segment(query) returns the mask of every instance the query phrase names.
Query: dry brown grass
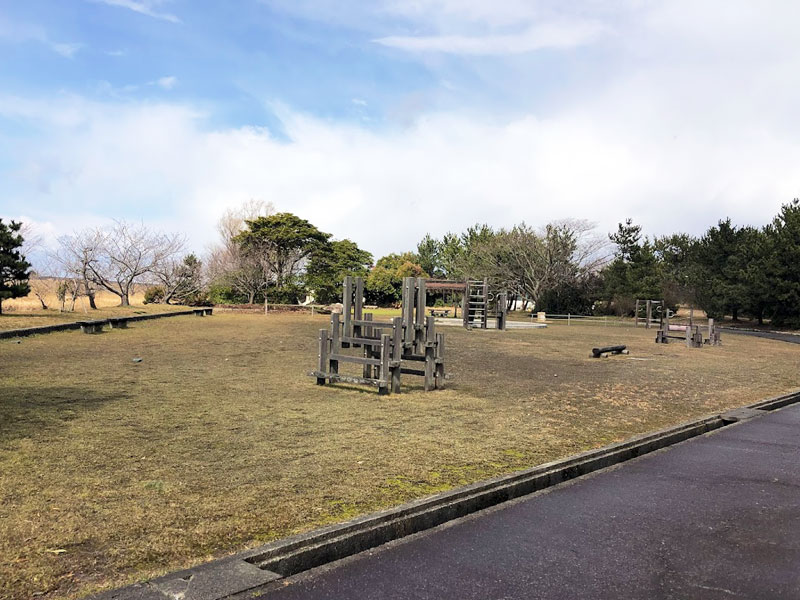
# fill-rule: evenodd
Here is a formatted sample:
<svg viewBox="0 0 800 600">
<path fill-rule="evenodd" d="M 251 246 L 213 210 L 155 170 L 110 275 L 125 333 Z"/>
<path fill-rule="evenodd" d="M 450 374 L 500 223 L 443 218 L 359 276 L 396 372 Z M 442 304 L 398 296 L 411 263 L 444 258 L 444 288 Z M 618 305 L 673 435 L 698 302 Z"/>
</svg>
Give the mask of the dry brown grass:
<svg viewBox="0 0 800 600">
<path fill-rule="evenodd" d="M 653 332 L 623 328 L 553 326 L 545 330 L 495 332 L 447 328 L 449 389 L 425 394 L 417 386 L 386 398 L 361 388 L 318 386 L 304 373 L 315 365 L 317 331 L 327 319 L 296 314 L 250 315 L 227 314 L 201 319 L 186 317 L 143 323 L 95 336 L 65 332 L 0 344 L 0 597 L 21 600 L 43 592 L 46 598 L 71 598 L 196 563 L 272 539 L 486 477 L 518 469 L 799 387 L 796 345 L 727 335 L 723 347 L 689 350 L 681 344 L 655 345 Z M 627 343 L 633 355 L 598 360 L 587 358 L 592 345 Z"/>
<path fill-rule="evenodd" d="M 0 317 L 0 330 L 34 327 L 90 319 L 103 319 L 114 316 L 126 316 L 134 314 L 182 310 L 187 307 L 158 304 L 144 305 L 144 288 L 138 287 L 130 299 L 131 307 L 121 307 L 119 297 L 107 291 L 98 291 L 96 295 L 97 310 L 91 309 L 85 297 L 78 298 L 73 311 L 59 311 L 60 303 L 56 295 L 57 281 L 49 279 L 31 279 L 31 293 L 23 298 L 4 300 L 2 305 L 3 313 Z M 42 295 L 49 309 L 43 309 L 35 291 Z"/>
</svg>

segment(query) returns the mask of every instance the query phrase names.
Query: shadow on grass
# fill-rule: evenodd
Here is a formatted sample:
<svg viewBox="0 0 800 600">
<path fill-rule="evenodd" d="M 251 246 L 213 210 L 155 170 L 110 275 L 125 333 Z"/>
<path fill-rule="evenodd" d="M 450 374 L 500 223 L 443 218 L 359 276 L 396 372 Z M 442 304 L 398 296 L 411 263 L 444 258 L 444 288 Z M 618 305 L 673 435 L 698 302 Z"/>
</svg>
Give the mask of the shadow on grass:
<svg viewBox="0 0 800 600">
<path fill-rule="evenodd" d="M 31 388 L 2 386 L 0 390 L 0 446 L 12 440 L 35 437 L 109 403 L 127 400 L 131 397 L 126 392 L 100 393 L 83 388 L 69 387 L 41 387 Z"/>
</svg>

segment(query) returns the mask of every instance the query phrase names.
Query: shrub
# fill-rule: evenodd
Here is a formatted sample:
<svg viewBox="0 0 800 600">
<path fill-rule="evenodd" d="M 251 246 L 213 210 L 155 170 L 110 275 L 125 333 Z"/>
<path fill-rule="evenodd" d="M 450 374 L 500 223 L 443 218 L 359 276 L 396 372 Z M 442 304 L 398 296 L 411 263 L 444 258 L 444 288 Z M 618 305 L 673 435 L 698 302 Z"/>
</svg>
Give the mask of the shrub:
<svg viewBox="0 0 800 600">
<path fill-rule="evenodd" d="M 165 291 L 163 286 L 150 286 L 145 292 L 144 300 L 144 304 L 156 303 L 160 303 L 164 301 Z"/>
</svg>

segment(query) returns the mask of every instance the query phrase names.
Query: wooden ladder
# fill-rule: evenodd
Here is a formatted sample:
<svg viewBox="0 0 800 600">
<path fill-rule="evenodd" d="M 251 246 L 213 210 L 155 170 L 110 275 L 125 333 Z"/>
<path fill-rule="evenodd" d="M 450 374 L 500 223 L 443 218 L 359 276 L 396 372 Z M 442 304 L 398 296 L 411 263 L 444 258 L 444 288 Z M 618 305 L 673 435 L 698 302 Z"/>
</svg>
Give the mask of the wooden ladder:
<svg viewBox="0 0 800 600">
<path fill-rule="evenodd" d="M 467 319 L 469 327 L 487 328 L 488 316 L 488 284 L 486 280 L 469 280 L 467 288 L 468 300 L 467 306 L 468 314 Z"/>
</svg>

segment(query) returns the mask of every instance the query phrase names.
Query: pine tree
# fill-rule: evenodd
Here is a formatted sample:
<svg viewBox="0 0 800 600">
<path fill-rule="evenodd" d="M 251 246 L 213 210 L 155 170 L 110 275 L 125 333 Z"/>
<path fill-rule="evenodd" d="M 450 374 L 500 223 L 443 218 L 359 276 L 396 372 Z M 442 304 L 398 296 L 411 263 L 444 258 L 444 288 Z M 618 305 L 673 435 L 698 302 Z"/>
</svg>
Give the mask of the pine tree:
<svg viewBox="0 0 800 600">
<path fill-rule="evenodd" d="M 30 265 L 20 251 L 24 239 L 19 232 L 22 224 L 12 220 L 8 226 L 0 218 L 0 314 L 2 314 L 2 300 L 26 296 L 30 290 L 28 283 Z"/>
</svg>

